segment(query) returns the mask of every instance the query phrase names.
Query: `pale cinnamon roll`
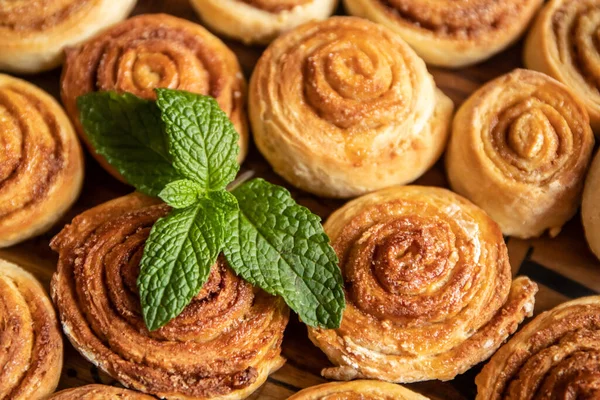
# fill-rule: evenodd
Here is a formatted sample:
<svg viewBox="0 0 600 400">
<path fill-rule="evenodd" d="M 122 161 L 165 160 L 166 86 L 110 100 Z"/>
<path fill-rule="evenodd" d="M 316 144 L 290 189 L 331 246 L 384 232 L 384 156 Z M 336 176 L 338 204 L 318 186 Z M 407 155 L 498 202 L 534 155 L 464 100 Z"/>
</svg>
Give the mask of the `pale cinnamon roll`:
<svg viewBox="0 0 600 400">
<path fill-rule="evenodd" d="M 485 210 L 500 226 L 504 234 L 524 238 L 536 237 L 548 230 L 551 236 L 557 235 L 561 228 L 575 213 L 580 203 L 584 179 L 594 144 L 594 139 L 585 107 L 567 87 L 544 74 L 526 70 L 516 70 L 486 84 L 472 95 L 460 108 L 454 120 L 446 161 L 448 179 L 453 190 L 466 197 Z"/>
<path fill-rule="evenodd" d="M 243 160 L 247 152 L 248 136 L 245 108 L 246 84 L 236 57 L 225 44 L 202 27 L 189 21 L 163 14 L 146 14 L 129 19 L 105 31 L 78 47 L 69 49 L 61 80 L 61 96 L 67 112 L 93 155 L 112 175 L 122 180 L 117 171 L 95 152 L 91 143 L 86 136 L 79 121 L 76 100 L 79 96 L 92 91 L 110 91 L 129 92 L 146 99 L 155 99 L 154 88 L 160 87 L 190 91 L 214 97 L 233 123 L 240 136 L 239 162 Z"/>
<path fill-rule="evenodd" d="M 66 47 L 78 44 L 109 26 L 126 18 L 136 4 L 136 0 L 44 0 L 38 1 L 20 0 L 0 1 L 0 69 L 18 73 L 34 73 L 50 69 L 60 65 L 64 58 L 63 51 Z"/>
<path fill-rule="evenodd" d="M 350 382 L 339 382 L 323 384 L 307 388 L 288 398 L 288 400 L 427 400 L 427 398 L 398 385 L 390 383 L 370 380 L 357 380 Z"/>
<path fill-rule="evenodd" d="M 256 145 L 278 174 L 297 187 L 316 194 L 329 197 L 349 197 L 415 180 L 436 162 L 445 147 L 453 106 L 452 101 L 437 89 L 424 64 L 401 38 L 387 28 L 362 19 L 350 17 L 334 17 L 325 21 L 306 24 L 276 39 L 262 55 L 252 76 L 249 97 L 249 111 Z"/>
<path fill-rule="evenodd" d="M 134 400 L 152 400 L 155 398 L 153 397 L 129 390 L 108 386 L 96 384 L 94 384 L 61 391 L 49 397 L 48 400 L 107 400 L 111 399 Z"/>
<path fill-rule="evenodd" d="M 56 316 L 51 302 L 42 286 L 32 275 L 16 265 L 0 259 L 0 350 L 0 398 L 14 400 L 31 400 L 42 399 L 54 391 L 59 381 L 63 360 L 63 344 Z"/>
<path fill-rule="evenodd" d="M 64 332 L 78 351 L 86 358 L 127 387 L 163 398 L 194 399 L 243 399 L 263 384 L 269 373 L 279 368 L 285 361 L 280 355 L 283 332 L 288 319 L 288 309 L 281 298 L 268 295 L 236 276 L 222 258 L 214 265 L 207 283 L 180 315 L 158 330 L 149 333 L 142 318 L 136 282 L 144 244 L 154 223 L 169 212 L 169 208 L 153 199 L 135 193 L 100 205 L 79 215 L 54 238 L 50 246 L 59 253 L 58 267 L 52 281 L 52 297 L 58 308 Z"/>
<path fill-rule="evenodd" d="M 83 176 L 83 162 L 81 149 L 76 135 L 70 122 L 60 105 L 48 94 L 30 83 L 5 75 L 0 75 L 0 247 L 9 246 L 45 232 L 69 209 L 80 193 Z"/>
<path fill-rule="evenodd" d="M 600 398 L 600 295 L 579 299 L 562 304 L 555 308 L 536 317 L 500 348 L 476 378 L 478 391 L 477 400 L 526 399 L 563 399 L 567 400 Z"/>
<path fill-rule="evenodd" d="M 555 78 L 571 88 L 585 105 L 589 113 L 592 126 L 596 134 L 600 134 L 600 52 L 598 48 L 598 31 L 600 27 L 600 0 L 551 0 L 544 7 L 537 18 L 528 36 L 525 47 L 524 60 L 527 68 L 543 72 Z"/>
<path fill-rule="evenodd" d="M 476 63 L 487 59 L 503 50 L 516 41 L 524 32 L 544 0 L 344 0 L 345 7 L 350 14 L 366 18 L 384 25 L 394 30 L 429 64 L 446 67 L 461 67 Z"/>
<path fill-rule="evenodd" d="M 267 44 L 282 33 L 295 27 L 312 20 L 324 20 L 332 14 L 337 6 L 338 0 L 191 0 L 191 3 L 204 23 L 213 30 L 219 33 L 248 44 Z"/>
<path fill-rule="evenodd" d="M 489 357 L 516 328 L 524 318 L 532 314 L 537 285 L 525 277 L 512 279 L 506 246 L 499 228 L 483 211 L 465 199 L 445 189 L 429 187 L 407 186 L 391 188 L 353 200 L 330 216 L 324 227 L 339 258 L 345 285 L 347 305 L 340 328 L 330 330 L 309 328 L 309 337 L 328 357 L 335 366 L 321 371 L 326 378 L 341 380 L 367 378 L 402 383 L 436 379 L 449 380 Z"/>
</svg>

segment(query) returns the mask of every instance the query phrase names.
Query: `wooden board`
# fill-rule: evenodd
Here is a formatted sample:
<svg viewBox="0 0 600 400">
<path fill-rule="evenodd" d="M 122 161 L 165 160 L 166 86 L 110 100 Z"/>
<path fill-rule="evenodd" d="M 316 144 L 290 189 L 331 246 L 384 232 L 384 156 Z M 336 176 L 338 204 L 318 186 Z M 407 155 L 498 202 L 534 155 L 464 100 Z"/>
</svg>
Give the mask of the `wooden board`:
<svg viewBox="0 0 600 400">
<path fill-rule="evenodd" d="M 538 282 L 540 291 L 536 298 L 536 314 L 569 299 L 600 292 L 600 264 L 587 248 L 578 213 L 564 228 L 561 234 L 555 239 L 544 237 L 534 240 L 506 239 L 514 274 L 526 275 Z M 0 250 L 0 257 L 16 262 L 32 272 L 48 287 L 58 256 L 49 249 L 49 241 L 65 224 L 82 211 L 105 201 L 131 192 L 131 188 L 118 182 L 101 169 L 95 161 L 87 156 L 85 183 L 81 197 L 71 211 L 49 233 L 11 248 Z M 250 399 L 280 400 L 303 388 L 325 382 L 318 372 L 329 364 L 325 356 L 307 340 L 306 328 L 293 317 L 285 333 L 283 352 L 288 360 L 286 365 L 270 377 L 266 384 L 253 395 Z M 486 63 L 473 67 L 455 71 L 434 68 L 430 69 L 439 87 L 459 105 L 475 90 L 484 83 L 515 68 L 522 67 L 521 58 L 522 49 L 519 43 Z M 65 362 L 59 389 L 93 383 L 117 384 L 117 382 L 86 361 L 66 342 Z M 449 383 L 432 381 L 408 386 L 435 399 L 472 399 L 475 395 L 474 378 L 480 367 L 476 367 Z M 163 12 L 198 21 L 186 0 L 140 0 L 134 14 Z M 289 187 L 296 200 L 324 218 L 344 202 L 322 199 Z M 271 169 L 255 148 L 251 148 L 243 169 L 248 170 L 275 183 L 287 186 Z M 245 47 L 236 42 L 227 42 L 239 58 L 247 77 L 263 49 Z M 24 78 L 42 87 L 54 95 L 58 96 L 60 70 Z M 439 163 L 416 184 L 446 186 L 443 166 Z"/>
</svg>

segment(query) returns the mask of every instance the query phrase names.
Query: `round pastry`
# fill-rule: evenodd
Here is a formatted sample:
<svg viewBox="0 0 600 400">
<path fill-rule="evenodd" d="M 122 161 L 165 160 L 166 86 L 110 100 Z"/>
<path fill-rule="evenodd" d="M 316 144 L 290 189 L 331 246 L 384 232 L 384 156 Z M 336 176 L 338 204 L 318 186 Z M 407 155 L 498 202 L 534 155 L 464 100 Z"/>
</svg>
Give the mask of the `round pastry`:
<svg viewBox="0 0 600 400">
<path fill-rule="evenodd" d="M 6 70 L 17 73 L 35 73 L 53 68 L 61 64 L 64 57 L 62 52 L 66 47 L 80 43 L 109 26 L 124 19 L 131 12 L 137 0 L 50 0 L 40 1 L 14 0 L 0 2 L 0 70 Z"/>
<path fill-rule="evenodd" d="M 50 246 L 59 253 L 58 267 L 52 281 L 52 298 L 57 306 L 66 336 L 83 356 L 127 387 L 165 398 L 192 399 L 243 399 L 264 383 L 269 373 L 279 368 L 285 361 L 280 355 L 283 332 L 288 319 L 288 310 L 283 300 L 256 289 L 235 275 L 222 258 L 215 264 L 205 286 L 180 315 L 158 330 L 149 332 L 142 317 L 136 281 L 144 245 L 153 224 L 168 213 L 170 207 L 136 193 L 100 205 L 79 215 L 54 238 Z"/>
<path fill-rule="evenodd" d="M 83 161 L 81 149 L 77 137 L 69 120 L 60 106 L 51 96 L 30 83 L 5 75 L 0 75 L 0 247 L 9 246 L 45 232 L 70 208 L 80 193 L 83 177 Z"/>
<path fill-rule="evenodd" d="M 436 379 L 449 380 L 489 357 L 516 328 L 524 318 L 532 314 L 537 285 L 524 276 L 512 280 L 507 250 L 499 227 L 480 209 L 465 199 L 445 189 L 429 187 L 406 186 L 391 188 L 364 196 L 350 202 L 330 216 L 324 227 L 339 258 L 345 285 L 347 305 L 340 328 L 333 330 L 309 328 L 309 337 L 328 357 L 335 367 L 323 369 L 322 373 L 326 378 L 340 380 L 367 378 L 402 383 Z"/>
<path fill-rule="evenodd" d="M 598 200 L 600 199 L 600 153 L 597 153 L 591 165 L 585 182 L 581 212 L 583 225 L 587 242 L 593 253 L 600 259 L 600 205 Z"/>
<path fill-rule="evenodd" d="M 402 39 L 387 28 L 362 19 L 350 17 L 334 17 L 325 21 L 306 24 L 276 39 L 263 54 L 255 68 L 250 84 L 249 111 L 256 145 L 278 174 L 297 187 L 322 196 L 343 198 L 413 181 L 433 165 L 442 153 L 446 143 L 453 106 L 452 101 L 437 89 L 425 65 Z"/>
<path fill-rule="evenodd" d="M 163 14 L 146 14 L 129 19 L 105 31 L 77 48 L 68 49 L 61 81 L 61 96 L 66 109 L 80 135 L 94 156 L 106 170 L 119 179 L 124 180 L 115 169 L 108 164 L 104 158 L 95 152 L 79 121 L 76 100 L 79 96 L 92 91 L 113 91 L 129 92 L 146 99 L 155 99 L 154 88 L 161 87 L 190 91 L 214 97 L 233 123 L 240 136 L 239 162 L 245 158 L 248 144 L 248 132 L 245 109 L 246 84 L 236 57 L 225 44 L 202 27 L 189 21 Z"/>
<path fill-rule="evenodd" d="M 566 86 L 541 73 L 525 70 L 516 70 L 486 84 L 472 95 L 460 108 L 454 120 L 452 133 L 446 156 L 447 172 L 451 188 L 485 210 L 500 226 L 504 234 L 523 238 L 538 237 L 548 229 L 551 236 L 557 235 L 562 227 L 575 213 L 580 203 L 584 179 L 594 144 L 594 138 L 585 108 Z"/>
<path fill-rule="evenodd" d="M 600 27 L 600 0 L 551 0 L 544 7 L 538 16 L 528 36 L 525 47 L 524 56 L 525 65 L 529 68 L 546 73 L 570 87 L 579 97 L 586 107 L 589 113 L 592 127 L 596 133 L 600 135 L 600 93 L 597 88 L 600 81 L 600 53 L 597 46 L 598 34 Z"/>
<path fill-rule="evenodd" d="M 16 265 L 0 259 L 0 349 L 0 395 L 0 399 L 27 400 L 44 398 L 54 391 L 59 381 L 63 360 L 63 343 L 53 306 L 41 284 L 30 274 Z"/>
<path fill-rule="evenodd" d="M 544 0 L 344 0 L 346 10 L 351 14 L 383 24 L 396 32 L 429 64 L 446 67 L 462 67 L 485 60 L 505 49 L 517 40 L 524 32 Z"/>
<path fill-rule="evenodd" d="M 355 399 L 366 400 L 427 400 L 427 398 L 421 395 L 411 391 L 401 386 L 390 383 L 370 380 L 358 380 L 350 382 L 336 382 L 323 384 L 307 388 L 288 398 L 288 400 L 351 400 Z"/>
<path fill-rule="evenodd" d="M 248 44 L 267 44 L 284 32 L 312 20 L 324 20 L 332 14 L 337 6 L 338 0 L 192 0 L 191 2 L 200 17 L 207 26 L 217 32 Z"/>
<path fill-rule="evenodd" d="M 538 316 L 501 347 L 485 366 L 476 379 L 478 391 L 476 400 L 529 399 L 600 399 L 600 296 L 593 296 L 568 302 Z"/>
<path fill-rule="evenodd" d="M 110 399 L 133 400 L 153 400 L 156 398 L 129 390 L 108 386 L 96 384 L 92 384 L 90 385 L 84 386 L 72 389 L 68 389 L 54 394 L 47 400 L 105 400 Z"/>
</svg>

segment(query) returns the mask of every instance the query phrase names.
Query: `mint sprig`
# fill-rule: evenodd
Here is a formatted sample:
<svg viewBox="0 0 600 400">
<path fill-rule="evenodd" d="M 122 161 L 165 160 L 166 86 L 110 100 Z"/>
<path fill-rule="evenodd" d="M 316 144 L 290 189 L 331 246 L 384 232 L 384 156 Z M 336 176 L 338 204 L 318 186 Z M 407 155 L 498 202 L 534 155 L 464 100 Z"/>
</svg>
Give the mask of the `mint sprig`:
<svg viewBox="0 0 600 400">
<path fill-rule="evenodd" d="M 232 269 L 243 278 L 271 294 L 281 296 L 307 325 L 329 328 L 339 327 L 345 305 L 342 279 L 337 257 L 324 232 L 318 217 L 294 201 L 287 190 L 259 179 L 242 184 L 230 193 L 224 190 L 237 174 L 238 134 L 226 115 L 211 97 L 168 89 L 156 89 L 157 102 L 150 102 L 129 94 L 106 92 L 89 93 L 79 98 L 80 119 L 88 137 L 98 152 L 131 184 L 143 193 L 159 197 L 174 209 L 167 216 L 158 220 L 152 228 L 144 249 L 138 281 L 143 317 L 149 330 L 158 329 L 180 314 L 204 285 L 219 254 L 223 252 Z"/>
</svg>

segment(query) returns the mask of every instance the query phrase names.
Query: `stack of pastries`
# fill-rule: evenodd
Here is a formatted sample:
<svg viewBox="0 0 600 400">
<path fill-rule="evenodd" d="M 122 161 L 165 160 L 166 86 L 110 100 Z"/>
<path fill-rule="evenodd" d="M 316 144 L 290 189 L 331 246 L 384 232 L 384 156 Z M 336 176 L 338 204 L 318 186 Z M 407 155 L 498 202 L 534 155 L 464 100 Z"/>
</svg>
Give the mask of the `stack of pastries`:
<svg viewBox="0 0 600 400">
<path fill-rule="evenodd" d="M 153 224 L 172 210 L 158 199 L 135 193 L 89 207 L 69 221 L 63 219 L 81 192 L 84 168 L 80 140 L 102 167 L 119 180 L 125 180 L 94 148 L 79 120 L 77 97 L 95 91 L 127 92 L 153 101 L 156 88 L 172 88 L 212 96 L 230 119 L 239 135 L 239 164 L 246 160 L 251 132 L 259 153 L 288 184 L 317 196 L 351 200 L 329 216 L 324 227 L 339 260 L 347 306 L 338 329 L 308 328 L 308 337 L 331 362 L 319 372 L 331 382 L 298 391 L 289 400 L 428 399 L 400 385 L 433 380 L 449 381 L 479 364 L 485 364 L 476 378 L 477 400 L 600 398 L 600 296 L 581 297 L 555 306 L 522 325 L 525 318 L 533 316 L 538 285 L 511 266 L 504 235 L 525 239 L 557 235 L 581 206 L 584 231 L 592 252 L 600 259 L 600 154 L 592 161 L 595 138 L 600 132 L 600 0 L 449 0 L 189 0 L 201 24 L 165 14 L 144 14 L 125 19 L 135 6 L 136 0 L 51 0 L 33 1 L 0 1 L 0 71 L 32 74 L 64 64 L 59 82 L 62 106 L 50 95 L 27 81 L 0 73 L 0 248 L 12 246 L 53 230 L 50 246 L 58 255 L 56 271 L 44 271 L 33 261 L 20 265 L 0 259 L 0 400 L 53 399 L 245 399 L 261 387 L 285 362 L 282 346 L 290 313 L 283 299 L 263 292 L 236 275 L 221 255 L 211 269 L 207 282 L 178 317 L 153 332 L 148 330 L 143 320 L 137 284 L 143 250 Z M 464 100 L 441 91 L 427 66 L 458 68 L 485 61 L 524 37 L 524 66 L 485 82 Z M 63 364 L 63 334 L 83 357 L 123 387 L 97 384 L 71 388 L 59 383 Z M 265 48 L 253 68 L 248 87 L 237 55 L 217 35 Z M 443 153 L 449 189 L 411 184 L 433 167 Z M 49 297 L 43 285 L 24 268 L 52 276 Z M 350 16 L 332 16 L 340 2 Z"/>
</svg>

